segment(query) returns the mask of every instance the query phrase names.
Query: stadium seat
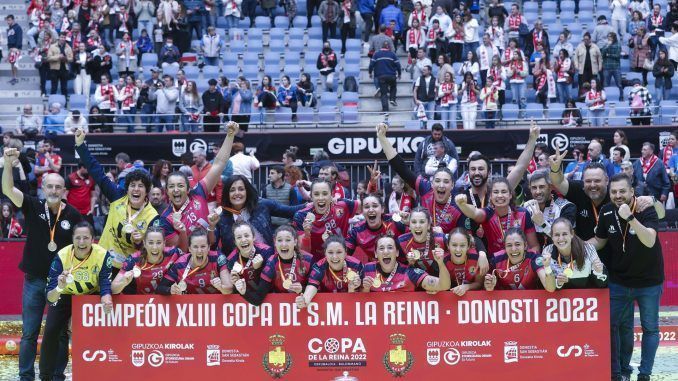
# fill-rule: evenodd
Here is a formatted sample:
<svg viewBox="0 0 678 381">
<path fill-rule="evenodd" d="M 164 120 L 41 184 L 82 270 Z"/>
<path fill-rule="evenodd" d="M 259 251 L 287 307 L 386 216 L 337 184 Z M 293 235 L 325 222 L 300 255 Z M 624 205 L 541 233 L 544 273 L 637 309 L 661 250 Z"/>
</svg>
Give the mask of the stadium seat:
<svg viewBox="0 0 678 381">
<path fill-rule="evenodd" d="M 342 123 L 347 124 L 356 124 L 359 122 L 358 107 L 356 106 L 344 106 L 343 105 L 341 114 L 342 116 Z"/>
<path fill-rule="evenodd" d="M 313 27 L 309 29 L 308 30 L 308 39 L 307 43 L 309 43 L 312 41 L 317 40 L 321 42 L 322 36 L 322 31 L 320 27 Z"/>
<path fill-rule="evenodd" d="M 163 75 L 169 75 L 173 77 L 175 77 L 179 69 L 177 67 L 170 65 L 162 69 Z"/>
<path fill-rule="evenodd" d="M 300 38 L 295 38 L 293 39 L 291 35 L 290 38 L 287 48 L 287 51 L 294 52 L 298 54 L 304 51 L 304 47 L 305 47 L 303 40 Z"/>
<path fill-rule="evenodd" d="M 544 117 L 544 109 L 542 105 L 543 104 L 535 103 L 529 103 L 526 105 L 525 114 L 525 119 L 543 119 Z"/>
<path fill-rule="evenodd" d="M 258 53 L 263 51 L 264 49 L 262 40 L 258 39 L 251 39 L 253 40 L 248 40 L 247 45 L 247 51 L 250 52 L 256 52 Z"/>
<path fill-rule="evenodd" d="M 200 73 L 200 69 L 196 66 L 189 65 L 183 67 L 184 72 L 187 77 L 191 75 L 195 75 L 196 76 Z"/>
<path fill-rule="evenodd" d="M 274 21 L 276 27 L 283 28 L 287 29 L 289 27 L 290 21 L 288 17 L 286 16 L 275 16 Z"/>
<path fill-rule="evenodd" d="M 295 83 L 299 80 L 301 71 L 301 67 L 298 65 L 286 65 L 283 69 L 283 74 L 288 75 L 293 83 Z"/>
<path fill-rule="evenodd" d="M 275 124 L 291 124 L 292 122 L 292 113 L 291 108 L 287 107 L 281 107 L 277 108 L 274 114 L 274 118 Z"/>
<path fill-rule="evenodd" d="M 233 65 L 223 66 L 223 76 L 230 79 L 238 77 L 240 75 L 240 71 L 238 67 L 239 66 Z M 251 80 L 256 79 L 245 75 L 248 80 Z M 205 73 L 203 73 L 203 77 L 207 77 Z"/>
<path fill-rule="evenodd" d="M 566 14 L 574 14 L 575 4 L 576 3 L 572 0 L 563 0 L 561 3 L 561 17 Z"/>
<path fill-rule="evenodd" d="M 307 24 L 307 17 L 304 15 L 296 15 L 293 20 L 293 24 L 294 28 L 305 28 Z M 300 8 L 297 9 L 300 10 Z"/>
<path fill-rule="evenodd" d="M 305 36 L 305 30 L 299 27 L 295 27 L 288 30 L 288 45 L 289 45 L 293 42 L 301 42 L 302 46 L 305 42 L 304 40 Z"/>
<path fill-rule="evenodd" d="M 267 29 L 271 27 L 271 22 L 269 17 L 265 16 L 256 16 L 255 19 L 255 26 L 256 28 L 260 28 Z"/>
<path fill-rule="evenodd" d="M 72 94 L 69 98 L 69 109 L 77 109 L 86 108 L 87 106 L 87 102 L 88 98 L 86 95 L 82 94 Z"/>
<path fill-rule="evenodd" d="M 511 103 L 507 103 L 502 106 L 502 120 L 505 121 L 512 121 L 514 122 L 518 120 L 518 115 L 519 111 L 518 106 L 519 105 Z"/>
<path fill-rule="evenodd" d="M 537 13 L 539 4 L 538 3 L 533 1 L 528 1 L 530 2 L 524 2 L 523 5 L 523 9 L 524 13 L 528 13 L 532 12 Z M 531 21 L 535 19 L 527 19 Z"/>
<path fill-rule="evenodd" d="M 250 66 L 254 66 L 259 67 L 259 53 L 255 52 L 249 52 L 249 51 L 243 54 L 243 64 L 245 67 Z"/>
<path fill-rule="evenodd" d="M 337 122 L 337 111 L 336 106 L 320 106 L 318 113 L 318 123 L 323 124 L 333 124 Z"/>
<path fill-rule="evenodd" d="M 343 92 L 341 97 L 341 101 L 344 107 L 354 107 L 352 106 L 358 107 L 359 101 L 359 94 L 355 92 L 345 92 L 347 91 Z"/>
<path fill-rule="evenodd" d="M 361 56 L 359 51 L 347 51 L 344 58 L 345 64 L 345 68 L 349 66 L 355 66 L 360 67 Z"/>
<path fill-rule="evenodd" d="M 321 20 L 319 16 L 317 15 L 313 15 L 311 19 L 311 23 L 312 27 L 321 27 Z"/>
<path fill-rule="evenodd" d="M 297 110 L 297 124 L 307 125 L 315 123 L 315 111 L 310 107 L 299 106 Z"/>
<path fill-rule="evenodd" d="M 248 41 L 250 41 L 259 40 L 259 41 L 263 40 L 263 30 L 258 28 L 251 28 L 247 29 L 247 37 Z"/>
<path fill-rule="evenodd" d="M 57 103 L 61 105 L 62 109 L 66 107 L 66 98 L 64 95 L 60 94 L 50 94 L 48 100 L 48 105 L 52 105 L 53 103 Z"/>
<path fill-rule="evenodd" d="M 202 71 L 203 75 L 203 79 L 204 78 L 208 80 L 212 78 L 217 79 L 219 76 L 219 68 L 216 66 L 205 66 Z M 233 76 L 229 78 L 233 78 L 236 76 Z"/>
<path fill-rule="evenodd" d="M 604 90 L 608 101 L 618 101 L 620 95 L 620 91 L 618 87 L 605 87 Z"/>
<path fill-rule="evenodd" d="M 231 43 L 233 41 L 245 41 L 245 33 L 243 29 L 237 28 L 232 28 L 228 30 L 229 41 L 230 39 Z"/>
<path fill-rule="evenodd" d="M 346 43 L 346 47 L 347 53 L 350 52 L 355 52 L 360 53 L 362 49 L 362 41 L 359 39 L 347 39 Z"/>
<path fill-rule="evenodd" d="M 333 92 L 323 92 L 320 97 L 320 105 L 323 106 L 331 106 L 335 107 L 338 101 L 337 94 Z"/>
<path fill-rule="evenodd" d="M 322 51 L 323 43 L 320 39 L 320 38 L 316 39 L 312 39 L 308 41 L 306 52 L 305 52 L 308 57 L 309 54 L 315 57 Z M 334 50 L 336 50 L 336 47 L 333 47 Z"/>
<path fill-rule="evenodd" d="M 273 44 L 273 41 L 277 41 L 281 44 L 284 45 L 286 33 L 285 34 L 285 29 L 277 27 L 275 28 L 271 28 L 269 34 L 269 46 Z"/>
<path fill-rule="evenodd" d="M 142 55 L 141 63 L 142 67 L 146 68 L 147 71 L 150 67 L 152 67 L 158 66 L 157 64 L 158 60 L 157 55 L 153 53 L 148 53 Z"/>
<path fill-rule="evenodd" d="M 335 52 L 340 52 L 342 44 L 340 39 L 328 39 L 328 41 L 333 50 L 337 51 Z"/>
<path fill-rule="evenodd" d="M 229 45 L 229 50 L 231 54 L 241 54 L 245 52 L 246 51 L 245 42 L 241 40 L 234 40 L 236 41 L 231 41 Z"/>
</svg>

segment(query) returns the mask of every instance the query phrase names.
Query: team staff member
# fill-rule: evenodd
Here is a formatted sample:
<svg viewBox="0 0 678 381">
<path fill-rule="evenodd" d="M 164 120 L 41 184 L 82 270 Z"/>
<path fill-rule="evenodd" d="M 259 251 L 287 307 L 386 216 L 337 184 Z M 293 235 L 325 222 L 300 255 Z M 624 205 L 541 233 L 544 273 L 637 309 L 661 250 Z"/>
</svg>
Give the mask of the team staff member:
<svg viewBox="0 0 678 381">
<path fill-rule="evenodd" d="M 45 197 L 44 201 L 25 194 L 14 186 L 13 170 L 4 170 L 2 176 L 2 191 L 16 207 L 21 208 L 25 218 L 25 229 L 27 237 L 19 267 L 25 274 L 22 295 L 22 335 L 19 356 L 19 377 L 23 380 L 33 380 L 35 376 L 34 364 L 37 350 L 37 341 L 41 326 L 42 318 L 46 303 L 45 295 L 46 281 L 49 274 L 49 267 L 58 251 L 72 243 L 73 228 L 82 218 L 81 214 L 73 207 L 62 201 L 65 189 L 65 181 L 61 176 L 55 173 L 44 174 L 41 186 Z M 60 355 L 56 364 L 55 380 L 65 380 L 64 372 L 68 359 L 68 339 L 65 333 L 62 337 Z M 13 148 L 4 148 L 4 168 L 12 168 L 19 157 L 19 152 Z"/>
<path fill-rule="evenodd" d="M 126 174 L 124 190 L 120 188 L 106 176 L 104 169 L 90 153 L 85 141 L 85 132 L 79 129 L 75 133 L 75 141 L 76 151 L 106 198 L 111 202 L 107 219 L 100 239 L 99 244 L 108 250 L 113 259 L 113 268 L 120 269 L 129 256 L 135 252 L 143 243 L 143 239 L 146 229 L 153 224 L 157 217 L 157 211 L 148 201 L 148 197 L 151 187 L 151 179 L 147 172 L 138 168 Z"/>
<path fill-rule="evenodd" d="M 289 225 L 282 225 L 276 230 L 274 240 L 275 255 L 271 256 L 266 263 L 262 271 L 259 282 L 256 288 L 246 288 L 246 292 L 242 294 L 245 299 L 252 304 L 256 305 L 260 305 L 269 292 L 284 293 L 301 293 L 309 275 L 313 261 L 312 256 L 308 253 L 302 252 L 298 246 L 298 237 L 294 228 Z"/>
<path fill-rule="evenodd" d="M 529 212 L 537 233 L 537 237 L 541 246 L 551 242 L 550 238 L 552 223 L 560 217 L 565 217 L 574 225 L 577 211 L 575 205 L 551 191 L 551 184 L 548 172 L 539 170 L 533 173 L 528 180 L 528 184 L 532 199 L 522 204 Z"/>
<path fill-rule="evenodd" d="M 221 175 L 228 161 L 235 136 L 239 130 L 238 124 L 231 121 L 226 125 L 227 136 L 213 161 L 212 166 L 203 179 L 190 190 L 189 179 L 180 172 L 174 172 L 167 177 L 166 191 L 170 204 L 160 217 L 160 225 L 164 230 L 167 246 L 175 246 L 185 251 L 188 249 L 188 237 L 192 231 L 198 228 L 210 229 L 208 218 L 209 211 L 207 197 L 221 180 Z"/>
<path fill-rule="evenodd" d="M 402 222 L 400 215 L 394 216 L 384 214 L 384 207 L 382 198 L 374 194 L 368 194 L 362 201 L 362 209 L 364 220 L 354 225 L 348 233 L 346 239 L 346 244 L 349 255 L 353 256 L 357 248 L 360 248 L 365 255 L 365 262 L 370 262 L 375 260 L 375 249 L 378 238 L 384 235 L 389 235 L 396 238 L 405 233 L 407 228 Z"/>
<path fill-rule="evenodd" d="M 52 380 L 60 355 L 60 336 L 67 332 L 71 313 L 71 300 L 73 295 L 88 295 L 97 293 L 101 294 L 101 301 L 105 313 L 110 313 L 113 306 L 111 291 L 111 272 L 112 258 L 105 248 L 93 243 L 94 229 L 88 222 L 83 221 L 76 224 L 73 228 L 72 244 L 61 249 L 52 262 L 47 281 L 46 296 L 50 304 L 48 309 L 44 334 L 41 346 L 40 367 L 40 380 Z"/>
<path fill-rule="evenodd" d="M 612 377 L 629 377 L 633 369 L 629 366 L 633 350 L 633 319 L 634 303 L 638 303 L 643 334 L 642 343 L 641 359 L 638 380 L 649 380 L 659 342 L 659 308 L 664 278 L 664 267 L 662 249 L 657 237 L 658 217 L 654 208 L 647 208 L 642 211 L 638 211 L 638 200 L 634 195 L 631 179 L 623 174 L 617 174 L 610 179 L 610 197 L 612 201 L 601 208 L 595 237 L 591 240 L 598 250 L 606 245 L 609 250 L 609 282 L 610 296 Z"/>
<path fill-rule="evenodd" d="M 445 265 L 445 253 L 442 248 L 434 249 L 433 258 L 438 264 L 440 272 L 438 277 L 431 276 L 421 269 L 398 263 L 398 246 L 393 236 L 383 236 L 376 242 L 376 249 L 377 261 L 366 264 L 364 268 L 364 277 L 362 283 L 362 292 L 418 291 L 423 290 L 430 292 L 435 292 L 449 290 L 450 286 L 450 275 Z"/>
<path fill-rule="evenodd" d="M 485 275 L 484 286 L 487 291 L 491 291 L 496 288 L 504 290 L 531 290 L 538 289 L 543 286 L 546 291 L 551 292 L 556 290 L 555 275 L 550 265 L 550 257 L 543 257 L 537 253 L 528 251 L 525 233 L 518 227 L 507 229 L 505 240 L 505 250 L 498 253 L 490 260 L 492 272 Z"/>
<path fill-rule="evenodd" d="M 127 258 L 121 270 L 116 276 L 111 285 L 113 294 L 118 294 L 129 285 L 131 285 L 129 293 L 145 295 L 157 293 L 157 288 L 165 273 L 174 262 L 183 254 L 179 248 L 164 247 L 164 237 L 162 229 L 156 226 L 151 226 L 146 231 L 142 248 Z"/>
</svg>

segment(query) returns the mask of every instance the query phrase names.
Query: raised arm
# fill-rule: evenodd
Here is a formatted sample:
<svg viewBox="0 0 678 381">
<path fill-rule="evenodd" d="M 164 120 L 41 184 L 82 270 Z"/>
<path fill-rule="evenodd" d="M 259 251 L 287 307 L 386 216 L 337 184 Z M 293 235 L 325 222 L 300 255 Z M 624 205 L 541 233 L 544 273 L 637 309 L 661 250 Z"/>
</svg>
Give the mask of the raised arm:
<svg viewBox="0 0 678 381">
<path fill-rule="evenodd" d="M 540 127 L 532 119 L 528 141 L 523 151 L 519 157 L 512 171 L 508 174 L 507 179 L 512 189 L 514 189 L 520 182 L 524 175 L 529 163 L 533 156 L 536 143 L 540 133 Z"/>
<path fill-rule="evenodd" d="M 563 174 L 562 169 L 562 161 L 566 156 L 568 152 L 567 150 L 562 153 L 558 150 L 556 154 L 549 156 L 550 172 L 550 178 L 553 186 L 559 193 L 563 195 L 567 195 L 569 188 L 569 183 Z"/>
<path fill-rule="evenodd" d="M 82 161 L 106 198 L 111 202 L 117 200 L 125 195 L 125 191 L 119 187 L 106 176 L 102 166 L 98 162 L 91 154 L 85 142 L 86 134 L 83 130 L 79 129 L 75 131 L 75 148 Z"/>
<path fill-rule="evenodd" d="M 477 223 L 483 223 L 486 217 L 484 212 L 480 209 L 474 206 L 467 203 L 467 195 L 463 193 L 455 195 L 455 203 L 460 210 L 463 214 Z"/>
<path fill-rule="evenodd" d="M 13 171 L 13 163 L 19 159 L 19 152 L 14 148 L 5 148 L 3 157 L 4 159 L 4 167 L 2 177 L 2 191 L 10 200 L 15 206 L 20 208 L 23 204 L 24 196 L 23 192 L 14 186 Z"/>
<path fill-rule="evenodd" d="M 227 136 L 217 154 L 210 169 L 204 179 L 207 190 L 208 193 L 212 191 L 221 177 L 221 175 L 229 159 L 234 138 L 239 130 L 239 125 L 231 120 L 226 126 L 227 132 Z"/>
<path fill-rule="evenodd" d="M 422 281 L 421 286 L 423 288 L 427 291 L 444 291 L 449 290 L 451 286 L 451 282 L 450 275 L 449 271 L 445 265 L 444 260 L 444 253 L 443 249 L 439 248 L 434 250 L 434 259 L 438 265 L 439 271 L 439 276 L 435 277 L 430 275 L 425 276 L 424 280 Z"/>
<path fill-rule="evenodd" d="M 382 147 L 383 151 L 391 166 L 402 179 L 406 183 L 415 190 L 416 188 L 417 175 L 409 169 L 402 158 L 397 153 L 388 140 L 386 133 L 389 127 L 385 124 L 381 123 L 376 126 L 377 137 Z"/>
</svg>

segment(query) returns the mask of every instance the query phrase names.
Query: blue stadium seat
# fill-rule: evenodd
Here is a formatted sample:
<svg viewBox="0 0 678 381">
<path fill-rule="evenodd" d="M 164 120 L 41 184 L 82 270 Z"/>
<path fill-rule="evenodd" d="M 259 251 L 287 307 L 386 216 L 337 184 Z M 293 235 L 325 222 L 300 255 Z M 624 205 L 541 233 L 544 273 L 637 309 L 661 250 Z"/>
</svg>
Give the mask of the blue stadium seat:
<svg viewBox="0 0 678 381">
<path fill-rule="evenodd" d="M 66 98 L 64 95 L 60 94 L 50 94 L 48 100 L 48 105 L 50 105 L 54 103 L 56 103 L 60 104 L 62 108 L 66 108 Z"/>
<path fill-rule="evenodd" d="M 350 52 L 356 52 L 360 53 L 362 49 L 362 41 L 359 39 L 347 39 L 346 44 L 347 53 Z"/>
<path fill-rule="evenodd" d="M 310 39 L 307 44 L 306 55 L 308 56 L 309 54 L 313 56 L 317 56 L 321 51 L 323 46 L 323 43 L 320 38 L 316 39 Z M 333 47 L 334 50 L 337 50 L 337 47 Z"/>
<path fill-rule="evenodd" d="M 248 41 L 252 40 L 257 40 L 261 41 L 263 37 L 263 30 L 258 28 L 251 28 L 247 29 L 247 37 Z"/>
<path fill-rule="evenodd" d="M 542 16 L 545 16 L 551 14 L 556 15 L 556 5 L 557 5 L 555 1 L 545 1 L 541 3 L 542 9 Z"/>
<path fill-rule="evenodd" d="M 147 53 L 142 55 L 141 65 L 147 70 L 151 67 L 157 66 L 157 55 L 153 53 Z"/>
<path fill-rule="evenodd" d="M 269 47 L 270 52 L 274 52 L 279 54 L 279 55 L 283 53 L 284 52 L 286 48 L 283 40 L 277 40 L 275 41 L 271 41 L 271 43 Z"/>
<path fill-rule="evenodd" d="M 255 19 L 255 27 L 258 28 L 262 28 L 267 29 L 271 27 L 270 22 L 270 18 L 266 16 L 256 16 Z"/>
<path fill-rule="evenodd" d="M 300 42 L 304 45 L 305 31 L 300 27 L 295 27 L 288 30 L 288 45 L 290 45 L 293 41 L 296 42 Z"/>
<path fill-rule="evenodd" d="M 337 94 L 334 92 L 323 92 L 320 97 L 320 105 L 323 106 L 332 106 L 336 107 L 336 106 L 338 99 Z"/>
<path fill-rule="evenodd" d="M 313 15 L 311 19 L 311 23 L 312 27 L 321 27 L 321 20 L 319 16 L 317 15 Z"/>
<path fill-rule="evenodd" d="M 276 124 L 291 124 L 292 122 L 292 112 L 290 108 L 288 107 L 281 107 L 277 108 L 274 114 L 274 120 Z"/>
<path fill-rule="evenodd" d="M 538 3 L 533 1 L 528 1 L 530 2 L 524 2 L 523 5 L 523 9 L 524 13 L 533 12 L 538 12 L 538 8 L 539 4 Z M 527 19 L 531 21 L 534 19 Z"/>
<path fill-rule="evenodd" d="M 290 21 L 288 17 L 286 16 L 275 16 L 274 21 L 276 27 L 283 28 L 287 29 L 290 23 Z"/>
<path fill-rule="evenodd" d="M 293 26 L 296 28 L 305 28 L 307 24 L 307 17 L 304 15 L 298 15 L 294 17 L 293 22 Z M 302 9 L 298 8 L 298 12 Z"/>
<path fill-rule="evenodd" d="M 69 108 L 72 109 L 77 109 L 86 108 L 87 106 L 87 102 L 88 98 L 86 95 L 82 94 L 72 94 L 69 98 Z"/>
<path fill-rule="evenodd" d="M 604 90 L 608 101 L 618 101 L 620 95 L 620 91 L 618 87 L 605 87 Z"/>
<path fill-rule="evenodd" d="M 227 65 L 223 66 L 223 76 L 230 79 L 238 77 L 240 75 L 240 71 L 237 65 Z M 245 77 L 249 80 L 255 79 L 247 76 Z M 202 76 L 207 77 L 207 76 L 204 72 Z"/>
<path fill-rule="evenodd" d="M 193 75 L 197 76 L 199 74 L 200 70 L 197 66 L 187 65 L 189 66 L 184 66 L 183 69 L 186 76 Z"/>
<path fill-rule="evenodd" d="M 297 124 L 309 125 L 315 123 L 315 111 L 310 107 L 299 106 L 297 110 Z"/>
<path fill-rule="evenodd" d="M 249 80 L 251 81 L 255 80 L 259 80 L 258 79 L 260 72 L 260 68 L 257 66 L 244 66 L 243 69 L 243 76 Z"/>
<path fill-rule="evenodd" d="M 236 41 L 231 41 L 229 45 L 229 49 L 232 54 L 241 54 L 245 52 L 246 51 L 245 42 L 241 40 L 234 40 Z"/>
<path fill-rule="evenodd" d="M 264 49 L 262 40 L 256 39 L 251 39 L 253 40 L 248 40 L 247 45 L 247 51 L 250 52 L 263 52 Z"/>
<path fill-rule="evenodd" d="M 563 15 L 570 14 L 574 14 L 575 4 L 576 3 L 572 0 L 563 0 L 561 3 L 561 19 Z"/>
<path fill-rule="evenodd" d="M 341 49 L 341 40 L 339 39 L 328 39 L 328 41 L 333 50 L 337 51 L 338 53 Z"/>
<path fill-rule="evenodd" d="M 503 116 L 502 120 L 505 121 L 517 121 L 518 117 L 519 110 L 517 104 L 509 103 L 507 103 L 502 106 L 502 116 Z"/>
<path fill-rule="evenodd" d="M 163 69 L 163 75 L 169 75 L 173 77 L 175 77 L 179 69 L 177 67 L 169 65 L 164 68 Z"/>
<path fill-rule="evenodd" d="M 259 67 L 259 53 L 255 52 L 247 52 L 243 54 L 243 65 L 246 66 L 255 66 Z"/>
<path fill-rule="evenodd" d="M 286 65 L 283 70 L 283 74 L 285 74 L 289 76 L 292 82 L 292 83 L 296 83 L 299 80 L 301 71 L 301 67 L 298 65 Z"/>
<path fill-rule="evenodd" d="M 286 34 L 284 28 L 276 27 L 271 29 L 269 33 L 269 37 L 272 44 L 273 41 L 280 41 L 281 44 L 284 44 Z"/>
<path fill-rule="evenodd" d="M 530 119 L 543 119 L 544 117 L 544 110 L 542 104 L 536 103 L 529 103 L 526 105 L 525 114 L 525 118 L 529 120 Z"/>
<path fill-rule="evenodd" d="M 219 67 L 215 66 L 205 66 L 202 71 L 203 77 L 207 79 L 211 79 L 212 78 L 217 79 L 219 76 Z"/>
<path fill-rule="evenodd" d="M 313 27 L 309 29 L 308 30 L 308 39 L 307 43 L 309 43 L 314 40 L 321 40 L 322 38 L 322 29 L 319 27 Z"/>
<path fill-rule="evenodd" d="M 357 124 L 359 121 L 358 107 L 356 106 L 343 106 L 342 109 L 341 113 L 342 117 L 342 123 L 347 124 Z"/>
<path fill-rule="evenodd" d="M 323 124 L 332 124 L 337 123 L 337 110 L 336 106 L 320 106 L 318 113 L 318 123 Z"/>
<path fill-rule="evenodd" d="M 341 98 L 342 105 L 345 107 L 350 107 L 355 106 L 357 107 L 359 103 L 359 94 L 355 92 L 343 92 Z"/>
<path fill-rule="evenodd" d="M 228 33 L 228 40 L 233 41 L 245 40 L 245 34 L 244 29 L 238 28 L 232 28 L 227 31 Z"/>
</svg>

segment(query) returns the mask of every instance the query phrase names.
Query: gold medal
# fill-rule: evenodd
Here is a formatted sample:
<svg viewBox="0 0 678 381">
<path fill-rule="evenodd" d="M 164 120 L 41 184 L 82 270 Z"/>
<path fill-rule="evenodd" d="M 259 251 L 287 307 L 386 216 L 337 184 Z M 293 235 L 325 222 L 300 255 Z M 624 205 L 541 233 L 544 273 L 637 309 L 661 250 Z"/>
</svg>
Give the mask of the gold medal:
<svg viewBox="0 0 678 381">
<path fill-rule="evenodd" d="M 218 214 L 216 215 L 221 215 L 223 211 L 222 207 L 220 206 L 216 208 L 215 207 L 214 213 Z"/>
<path fill-rule="evenodd" d="M 401 217 L 400 213 L 396 213 L 391 216 L 392 221 L 393 221 L 397 223 L 402 221 L 402 217 Z"/>
<path fill-rule="evenodd" d="M 187 288 L 187 286 L 186 282 L 182 280 L 178 283 L 178 287 L 181 292 L 185 292 Z"/>
<path fill-rule="evenodd" d="M 372 283 L 372 286 L 375 288 L 379 288 L 382 284 L 382 282 L 380 274 L 377 274 Z"/>
<path fill-rule="evenodd" d="M 411 251 L 413 259 L 415 260 L 419 260 L 421 258 L 421 254 L 420 251 L 415 249 Z"/>
<path fill-rule="evenodd" d="M 570 278 L 572 277 L 574 273 L 572 269 L 568 267 L 563 271 L 563 273 L 566 277 Z"/>
<path fill-rule="evenodd" d="M 238 274 L 239 274 L 243 271 L 243 267 L 239 262 L 235 262 L 233 266 L 232 271 Z"/>
<path fill-rule="evenodd" d="M 57 245 L 54 241 L 50 241 L 47 246 L 48 250 L 51 252 L 53 252 L 57 250 Z"/>
<path fill-rule="evenodd" d="M 134 229 L 133 225 L 129 223 L 128 223 L 124 225 L 123 230 L 126 234 L 130 234 L 133 233 Z"/>
<path fill-rule="evenodd" d="M 67 284 L 71 284 L 74 283 L 75 280 L 73 275 L 69 273 L 66 277 L 66 282 Z"/>
<path fill-rule="evenodd" d="M 346 276 L 349 281 L 352 281 L 358 277 L 358 274 L 354 271 L 349 269 L 347 272 Z"/>
<path fill-rule="evenodd" d="M 176 221 L 180 221 L 182 216 L 182 213 L 180 212 L 174 212 L 172 215 L 173 220 Z"/>
<path fill-rule="evenodd" d="M 138 266 L 134 266 L 132 270 L 133 276 L 135 278 L 139 278 L 141 275 L 142 274 L 141 270 Z"/>
<path fill-rule="evenodd" d="M 330 234 L 328 230 L 324 230 L 326 231 L 322 234 L 322 240 L 325 241 L 330 237 Z"/>
<path fill-rule="evenodd" d="M 282 283 L 283 288 L 287 290 L 289 290 L 293 283 L 291 279 L 290 278 L 286 278 Z"/>
</svg>

